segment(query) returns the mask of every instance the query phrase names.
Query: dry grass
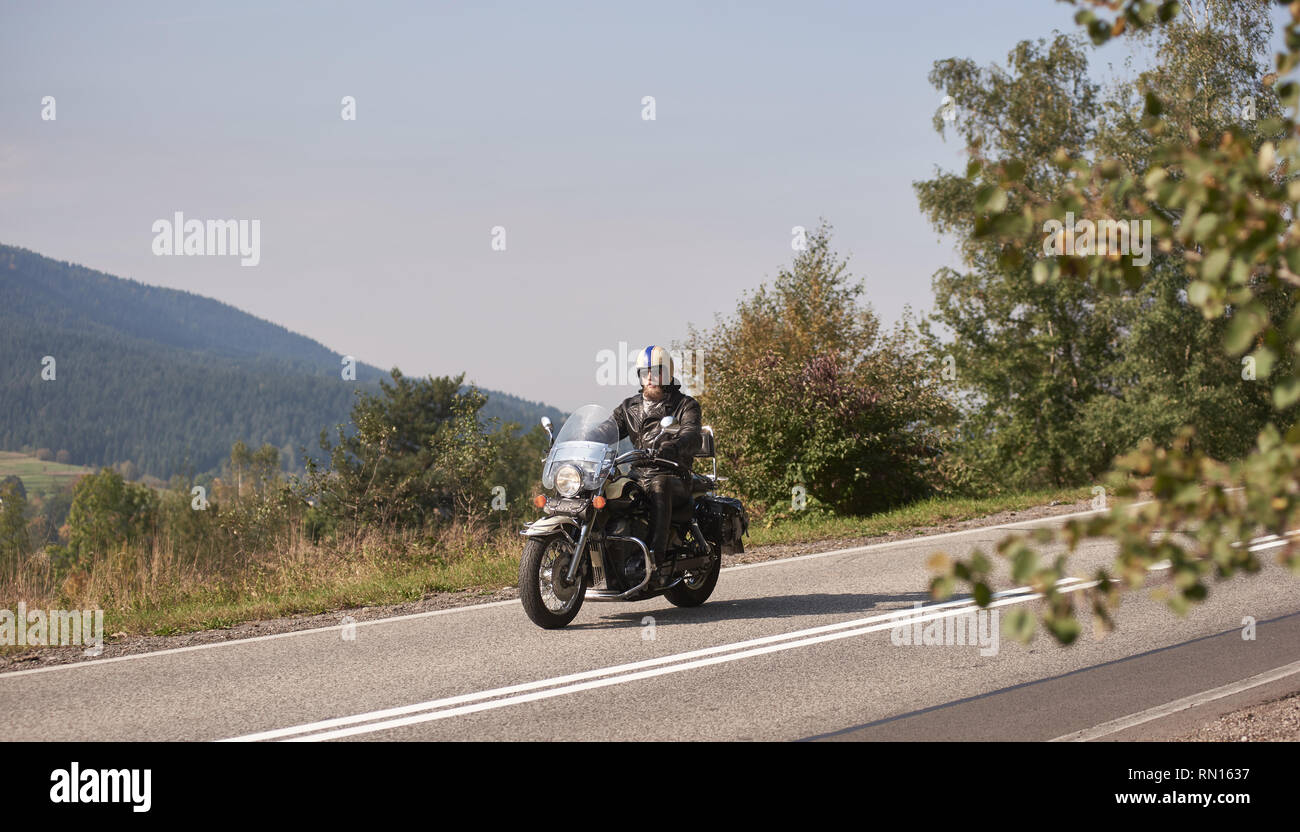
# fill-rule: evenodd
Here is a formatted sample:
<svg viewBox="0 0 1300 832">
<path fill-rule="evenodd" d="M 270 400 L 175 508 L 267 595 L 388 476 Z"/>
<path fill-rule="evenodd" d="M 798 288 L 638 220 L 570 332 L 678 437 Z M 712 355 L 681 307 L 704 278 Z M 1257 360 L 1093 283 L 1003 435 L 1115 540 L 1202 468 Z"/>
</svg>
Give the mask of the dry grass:
<svg viewBox="0 0 1300 832">
<path fill-rule="evenodd" d="M 44 551 L 28 558 L 21 569 L 0 582 L 0 608 L 13 609 L 20 600 L 30 609 L 104 609 L 107 632 L 164 634 L 226 626 L 237 622 L 419 599 L 432 592 L 501 587 L 515 581 L 519 548 L 518 526 L 457 525 L 428 536 L 411 532 L 371 530 L 327 544 L 313 544 L 295 530 L 287 534 L 283 543 L 254 554 L 243 552 L 204 557 L 162 538 L 146 545 L 126 546 L 93 559 L 88 567 L 60 573 Z"/>
</svg>

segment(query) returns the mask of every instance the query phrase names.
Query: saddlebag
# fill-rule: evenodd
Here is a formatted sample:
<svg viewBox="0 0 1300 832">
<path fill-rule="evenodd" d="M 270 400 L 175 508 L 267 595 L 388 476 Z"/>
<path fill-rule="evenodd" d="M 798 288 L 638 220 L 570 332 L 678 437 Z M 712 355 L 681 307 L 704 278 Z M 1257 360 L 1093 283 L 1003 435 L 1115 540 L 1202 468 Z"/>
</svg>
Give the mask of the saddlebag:
<svg viewBox="0 0 1300 832">
<path fill-rule="evenodd" d="M 746 510 L 740 500 L 716 495 L 704 495 L 695 498 L 695 516 L 705 537 L 710 540 L 717 541 L 723 546 L 741 548 L 741 539 L 748 529 L 748 518 Z"/>
</svg>

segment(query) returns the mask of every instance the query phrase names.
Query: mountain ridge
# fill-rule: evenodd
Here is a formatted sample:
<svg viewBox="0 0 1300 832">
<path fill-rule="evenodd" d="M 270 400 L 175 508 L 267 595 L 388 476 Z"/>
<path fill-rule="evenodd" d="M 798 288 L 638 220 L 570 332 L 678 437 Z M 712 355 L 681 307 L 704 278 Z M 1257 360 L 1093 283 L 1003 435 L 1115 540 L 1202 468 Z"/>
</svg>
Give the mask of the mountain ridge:
<svg viewBox="0 0 1300 832">
<path fill-rule="evenodd" d="M 388 373 L 358 360 L 355 381 L 341 379 L 341 355 L 314 339 L 220 301 L 191 291 L 154 286 L 0 243 L 0 448 L 39 447 L 68 450 L 77 463 L 97 465 L 133 461 L 142 471 L 165 477 L 182 471 L 199 472 L 215 469 L 236 439 L 279 446 L 290 465 L 296 465 L 299 445 L 313 452 L 320 430 L 347 423 L 354 391 L 373 391 Z M 481 414 L 530 428 L 544 414 L 558 421 L 564 414 L 557 408 L 481 387 L 489 399 Z M 45 356 L 54 356 L 52 380 L 42 380 Z"/>
</svg>

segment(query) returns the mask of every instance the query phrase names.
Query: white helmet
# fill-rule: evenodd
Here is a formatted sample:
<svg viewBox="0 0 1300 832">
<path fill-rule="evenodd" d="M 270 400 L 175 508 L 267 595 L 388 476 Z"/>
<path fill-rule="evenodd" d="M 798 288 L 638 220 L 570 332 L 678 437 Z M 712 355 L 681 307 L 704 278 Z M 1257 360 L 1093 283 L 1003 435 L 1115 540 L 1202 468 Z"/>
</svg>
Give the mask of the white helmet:
<svg viewBox="0 0 1300 832">
<path fill-rule="evenodd" d="M 674 378 L 674 364 L 671 354 L 665 349 L 658 346 L 652 345 L 647 347 L 638 354 L 636 365 L 637 375 L 641 386 L 644 387 L 647 379 L 653 377 L 657 384 L 663 386 L 672 385 Z"/>
</svg>

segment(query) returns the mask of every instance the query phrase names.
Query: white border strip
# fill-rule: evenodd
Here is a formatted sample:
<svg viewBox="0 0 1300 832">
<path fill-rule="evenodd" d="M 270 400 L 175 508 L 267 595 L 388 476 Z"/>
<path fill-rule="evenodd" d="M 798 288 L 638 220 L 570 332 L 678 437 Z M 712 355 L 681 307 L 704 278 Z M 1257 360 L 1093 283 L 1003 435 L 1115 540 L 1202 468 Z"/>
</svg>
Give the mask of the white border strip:
<svg viewBox="0 0 1300 832">
<path fill-rule="evenodd" d="M 1087 742 L 1158 719 L 1299 673 L 1300 673 L 1300 660 L 1272 670 L 1264 672 L 1240 681 L 1189 696 L 1133 714 L 1055 738 L 1049 742 Z"/>
</svg>

